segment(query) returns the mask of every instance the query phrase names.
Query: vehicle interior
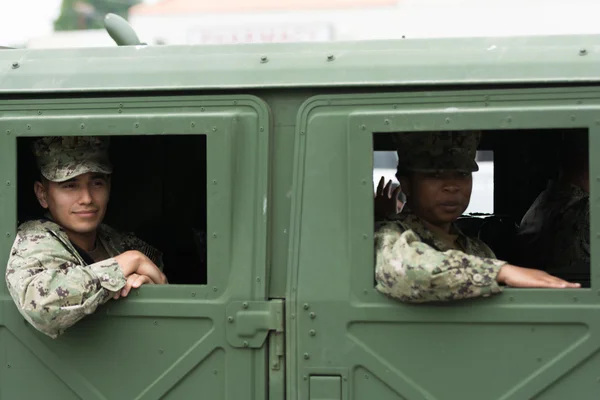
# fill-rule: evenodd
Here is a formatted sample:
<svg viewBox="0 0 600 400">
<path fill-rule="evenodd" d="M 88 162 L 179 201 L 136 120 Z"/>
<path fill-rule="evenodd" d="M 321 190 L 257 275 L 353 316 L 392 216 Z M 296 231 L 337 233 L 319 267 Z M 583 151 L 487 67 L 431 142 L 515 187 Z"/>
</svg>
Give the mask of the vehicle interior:
<svg viewBox="0 0 600 400">
<path fill-rule="evenodd" d="M 499 259 L 516 263 L 515 246 L 515 238 L 520 223 L 524 215 L 540 193 L 546 188 L 549 181 L 558 177 L 560 151 L 564 138 L 577 136 L 578 140 L 583 140 L 587 143 L 587 129 L 545 129 L 543 130 L 490 130 L 482 132 L 482 137 L 478 150 L 493 152 L 493 213 L 471 213 L 464 215 L 457 221 L 457 225 L 466 235 L 479 238 L 488 244 Z M 567 280 L 581 283 L 583 287 L 590 287 L 590 267 L 588 262 L 581 262 L 574 268 L 559 268 L 548 272 Z M 373 135 L 373 151 L 395 150 L 391 134 L 377 133 Z"/>
<path fill-rule="evenodd" d="M 111 185 L 111 198 L 105 222 L 118 230 L 135 232 L 137 236 L 163 252 L 166 273 L 171 283 L 190 284 L 205 284 L 207 280 L 206 207 L 206 140 L 204 135 L 172 135 L 168 136 L 111 136 L 111 158 L 114 169 Z M 563 138 L 567 135 L 584 135 L 587 139 L 587 129 L 554 129 L 550 130 L 496 130 L 483 132 L 479 149 L 493 155 L 493 213 L 471 213 L 456 221 L 459 227 L 466 235 L 478 237 L 490 246 L 498 258 L 510 262 L 514 261 L 514 240 L 521 219 L 536 198 L 546 187 L 548 181 L 557 177 L 559 152 Z M 33 184 L 39 175 L 31 149 L 32 138 L 19 138 L 18 143 L 18 223 L 44 215 L 33 193 Z M 583 287 L 590 287 L 589 263 L 582 263 L 578 269 L 551 271 L 557 276 L 581 283 Z M 394 144 L 390 134 L 374 134 L 374 151 L 395 151 Z M 172 268 L 177 265 L 195 266 L 190 268 Z"/>
<path fill-rule="evenodd" d="M 111 197 L 104 223 L 120 231 L 133 232 L 140 238 L 163 252 L 164 270 L 170 283 L 191 284 L 205 284 L 207 280 L 207 248 L 205 235 L 206 229 L 206 135 L 178 135 L 158 136 L 111 136 L 110 155 L 114 171 L 111 180 Z M 18 143 L 18 223 L 31 219 L 43 217 L 44 211 L 39 205 L 33 193 L 33 184 L 40 176 L 31 150 L 32 138 L 19 138 Z M 188 268 L 173 268 L 178 265 L 193 266 Z"/>
</svg>

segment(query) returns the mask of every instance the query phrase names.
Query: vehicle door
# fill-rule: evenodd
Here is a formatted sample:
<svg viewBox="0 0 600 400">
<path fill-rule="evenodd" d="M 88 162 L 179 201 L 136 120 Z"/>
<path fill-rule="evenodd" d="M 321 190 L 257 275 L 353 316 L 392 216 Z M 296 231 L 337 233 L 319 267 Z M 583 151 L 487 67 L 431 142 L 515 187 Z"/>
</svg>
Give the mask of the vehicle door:
<svg viewBox="0 0 600 400">
<path fill-rule="evenodd" d="M 292 290 L 289 305 L 288 335 L 289 379 L 288 399 L 464 399 L 593 399 L 598 397 L 598 370 L 600 366 L 600 270 L 599 215 L 595 200 L 591 200 L 591 288 L 562 290 L 506 288 L 503 293 L 492 297 L 444 303 L 408 304 L 384 296 L 375 289 L 373 221 L 373 135 L 404 131 L 546 129 L 586 128 L 589 134 L 590 155 L 600 146 L 600 92 L 593 88 L 531 89 L 519 89 L 317 96 L 307 101 L 301 110 L 296 135 L 296 151 L 289 286 Z M 591 199 L 597 198 L 599 159 L 591 156 Z"/>
<path fill-rule="evenodd" d="M 147 163 L 148 169 L 139 174 L 152 174 L 150 181 L 158 193 L 167 180 L 177 176 L 178 169 L 206 162 L 205 175 L 184 183 L 190 187 L 204 184 L 205 199 L 197 199 L 199 207 L 205 207 L 206 225 L 201 232 L 188 232 L 181 235 L 199 234 L 197 251 L 205 253 L 207 270 L 202 284 L 145 285 L 124 299 L 111 300 L 54 340 L 40 333 L 23 320 L 9 295 L 5 283 L 0 284 L 0 399 L 48 398 L 77 399 L 266 399 L 268 395 L 268 355 L 266 341 L 269 330 L 281 331 L 283 304 L 279 301 L 267 302 L 267 245 L 269 182 L 269 111 L 266 103 L 255 97 L 241 95 L 219 96 L 164 96 L 149 94 L 138 97 L 97 97 L 78 94 L 2 102 L 0 106 L 0 205 L 0 255 L 2 276 L 17 229 L 18 142 L 24 138 L 66 135 L 110 135 L 113 143 L 124 143 L 122 139 L 159 138 L 170 144 L 169 138 L 201 137 L 205 145 L 180 153 L 178 159 L 168 152 L 161 153 L 169 157 L 162 170 Z M 152 202 L 152 190 L 145 200 L 135 196 L 137 189 L 131 191 L 131 198 L 121 202 L 133 218 Z M 201 270 L 198 265 L 169 265 L 169 271 Z M 191 196 L 172 198 L 166 195 L 165 202 L 190 202 Z M 139 145 L 128 157 L 143 157 L 145 149 Z M 116 169 L 114 178 L 128 172 Z M 177 215 L 182 221 L 189 216 Z M 156 157 L 154 165 L 162 165 Z M 121 215 L 125 223 L 129 215 Z M 133 178 L 128 185 L 137 185 Z"/>
</svg>

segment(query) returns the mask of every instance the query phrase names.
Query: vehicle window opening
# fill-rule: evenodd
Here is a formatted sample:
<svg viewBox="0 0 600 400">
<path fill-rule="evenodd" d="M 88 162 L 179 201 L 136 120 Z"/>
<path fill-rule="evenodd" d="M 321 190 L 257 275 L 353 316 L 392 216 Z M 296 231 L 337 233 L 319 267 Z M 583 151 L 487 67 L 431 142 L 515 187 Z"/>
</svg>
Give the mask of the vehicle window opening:
<svg viewBox="0 0 600 400">
<path fill-rule="evenodd" d="M 207 220 L 206 179 L 207 169 L 206 158 L 207 144 L 205 135 L 151 135 L 147 136 L 110 136 L 110 158 L 113 168 L 110 199 L 104 223 L 121 232 L 131 232 L 163 253 L 164 271 L 171 284 L 207 284 L 207 251 L 206 232 Z M 18 178 L 17 203 L 18 224 L 44 216 L 44 210 L 39 204 L 33 192 L 33 184 L 41 177 L 31 148 L 34 138 L 18 138 Z"/>
<path fill-rule="evenodd" d="M 473 173 L 473 184 L 471 197 L 468 207 L 454 223 L 466 236 L 480 239 L 491 248 L 497 258 L 519 266 L 540 269 L 567 280 L 581 283 L 583 287 L 590 287 L 589 194 L 589 164 L 587 160 L 589 145 L 587 129 L 533 129 L 529 130 L 483 130 L 475 158 L 480 170 Z M 393 133 L 373 133 L 373 185 L 375 193 L 381 177 L 397 185 L 396 172 L 398 157 Z M 550 204 L 555 210 L 547 211 L 546 203 Z M 534 203 L 545 202 L 533 209 Z M 553 253 L 547 249 L 562 249 Z"/>
</svg>

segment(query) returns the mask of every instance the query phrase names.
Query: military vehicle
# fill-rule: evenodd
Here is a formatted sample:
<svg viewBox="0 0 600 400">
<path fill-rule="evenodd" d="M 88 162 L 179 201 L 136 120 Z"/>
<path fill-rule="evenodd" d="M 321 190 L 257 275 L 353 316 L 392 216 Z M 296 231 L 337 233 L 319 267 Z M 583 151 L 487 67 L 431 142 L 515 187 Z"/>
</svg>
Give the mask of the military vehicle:
<svg viewBox="0 0 600 400">
<path fill-rule="evenodd" d="M 510 258 L 511 231 L 548 180 L 554 175 L 561 136 L 587 134 L 592 156 L 600 146 L 600 35 L 406 40 L 342 43 L 205 46 L 146 46 L 133 33 L 113 21 L 112 34 L 121 46 L 96 49 L 0 50 L 0 262 L 4 269 L 19 223 L 40 213 L 31 189 L 38 172 L 28 146 L 33 137 L 61 135 L 109 135 L 115 172 L 107 222 L 116 228 L 132 231 L 165 252 L 165 270 L 171 285 L 142 287 L 124 299 L 112 300 L 53 340 L 38 332 L 21 317 L 3 282 L 0 288 L 0 399 L 285 399 L 290 400 L 387 399 L 512 399 L 600 399 L 600 264 L 594 262 L 588 271 L 558 271 L 565 277 L 584 283 L 584 288 L 564 290 L 507 289 L 493 297 L 446 303 L 408 304 L 388 298 L 375 290 L 373 234 L 373 151 L 394 151 L 390 133 L 402 131 L 483 130 L 482 151 L 493 152 L 493 214 L 466 218 L 465 228 L 487 240 L 500 256 Z M 600 258 L 600 212 L 597 207 L 600 161 L 591 156 L 591 259 Z M 494 221 L 498 229 L 483 231 L 485 221 Z"/>
</svg>

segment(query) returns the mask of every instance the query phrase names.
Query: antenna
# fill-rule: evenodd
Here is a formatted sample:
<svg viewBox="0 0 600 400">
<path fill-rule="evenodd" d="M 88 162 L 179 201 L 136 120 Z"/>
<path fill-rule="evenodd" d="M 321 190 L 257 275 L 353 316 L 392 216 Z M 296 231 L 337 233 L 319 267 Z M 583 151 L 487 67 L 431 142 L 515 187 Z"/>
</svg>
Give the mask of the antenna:
<svg viewBox="0 0 600 400">
<path fill-rule="evenodd" d="M 144 45 L 140 41 L 137 35 L 129 23 L 124 18 L 112 13 L 108 13 L 104 19 L 104 24 L 108 33 L 118 46 L 127 46 Z"/>
</svg>

